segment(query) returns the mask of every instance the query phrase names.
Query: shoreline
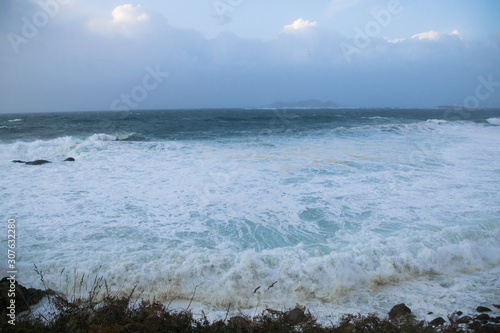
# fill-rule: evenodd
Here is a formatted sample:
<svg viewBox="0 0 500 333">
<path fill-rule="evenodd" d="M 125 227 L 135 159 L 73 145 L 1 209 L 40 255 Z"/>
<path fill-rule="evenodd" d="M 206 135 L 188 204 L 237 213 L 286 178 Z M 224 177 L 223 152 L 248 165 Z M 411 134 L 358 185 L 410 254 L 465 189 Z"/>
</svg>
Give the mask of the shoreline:
<svg viewBox="0 0 500 333">
<path fill-rule="evenodd" d="M 341 317 L 333 316 L 329 319 L 316 317 L 313 308 L 297 305 L 294 309 L 280 310 L 268 308 L 263 304 L 261 309 L 232 310 L 229 306 L 225 312 L 207 313 L 202 309 L 202 304 L 194 301 L 194 294 L 192 300 L 181 300 L 167 304 L 132 297 L 133 292 L 127 296 L 112 295 L 103 279 L 94 280 L 93 287 L 86 298 L 69 299 L 64 295 L 48 289 L 44 290 L 24 287 L 16 282 L 16 300 L 19 312 L 16 316 L 15 326 L 7 321 L 6 292 L 9 287 L 8 278 L 3 278 L 0 282 L 2 313 L 0 328 L 10 331 L 26 331 L 49 332 L 63 325 L 68 332 L 107 332 L 138 332 L 145 331 L 154 332 L 158 331 L 177 332 L 171 325 L 182 325 L 182 331 L 201 332 L 284 332 L 292 330 L 300 332 L 360 332 L 369 327 L 376 332 L 400 332 L 409 330 L 413 332 L 500 332 L 500 304 L 491 304 L 479 305 L 473 313 L 458 311 L 442 317 L 429 311 L 427 315 L 435 319 L 429 320 L 415 315 L 410 308 L 403 303 L 394 305 L 387 314 L 375 314 L 345 313 Z M 104 313 L 100 327 L 96 321 Z M 165 325 L 170 326 L 169 330 L 159 329 Z M 109 311 L 116 317 L 111 321 Z M 104 295 L 98 296 L 102 291 Z"/>
<path fill-rule="evenodd" d="M 195 318 L 200 318 L 204 312 L 210 320 L 217 320 L 225 316 L 228 305 L 230 305 L 230 314 L 244 313 L 251 316 L 261 312 L 267 308 L 283 311 L 289 310 L 298 304 L 307 308 L 319 323 L 337 322 L 345 313 L 367 315 L 371 313 L 383 318 L 395 304 L 405 303 L 412 309 L 412 313 L 418 318 L 429 322 L 440 316 L 445 318 L 450 314 L 460 311 L 467 314 L 474 314 L 475 308 L 480 305 L 491 307 L 491 304 L 500 304 L 498 290 L 485 295 L 484 285 L 477 285 L 480 281 L 471 281 L 466 289 L 463 283 L 456 283 L 462 287 L 453 289 L 442 286 L 442 282 L 436 281 L 432 284 L 413 281 L 396 285 L 389 285 L 376 290 L 364 290 L 338 296 L 330 301 L 321 301 L 315 298 L 303 299 L 292 299 L 282 287 L 281 279 L 274 287 L 267 290 L 265 286 L 252 293 L 255 287 L 242 289 L 240 294 L 232 296 L 225 294 L 217 295 L 220 290 L 212 288 L 206 288 L 208 281 L 202 284 L 195 293 L 195 297 L 191 300 L 194 290 L 182 293 L 171 292 L 166 293 L 157 285 L 153 284 L 148 288 L 144 288 L 144 283 L 134 285 L 122 281 L 118 283 L 112 278 L 99 275 L 94 276 L 76 275 L 66 284 L 61 285 L 60 278 L 49 275 L 47 285 L 41 284 L 39 279 L 19 280 L 22 285 L 45 289 L 51 288 L 70 299 L 85 298 L 92 287 L 92 280 L 96 277 L 102 277 L 107 281 L 111 291 L 120 291 L 120 295 L 126 295 L 136 288 L 132 301 L 138 301 L 142 299 L 159 302 L 170 309 L 181 310 L 189 307 Z M 242 301 L 242 296 L 250 293 L 246 301 Z M 78 285 L 84 276 L 83 286 Z M 207 296 L 212 297 L 207 303 Z M 213 299 L 219 302 L 209 302 Z"/>
</svg>

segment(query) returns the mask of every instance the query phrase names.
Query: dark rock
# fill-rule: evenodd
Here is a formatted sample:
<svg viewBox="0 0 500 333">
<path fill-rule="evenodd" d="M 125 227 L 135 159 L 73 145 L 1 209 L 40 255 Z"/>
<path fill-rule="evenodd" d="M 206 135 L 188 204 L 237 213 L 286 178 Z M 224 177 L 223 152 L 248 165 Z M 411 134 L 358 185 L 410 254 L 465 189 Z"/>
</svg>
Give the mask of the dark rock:
<svg viewBox="0 0 500 333">
<path fill-rule="evenodd" d="M 16 313 L 19 313 L 28 310 L 30 306 L 38 303 L 45 295 L 54 293 L 51 290 L 43 291 L 39 289 L 27 288 L 17 283 L 16 281 L 12 284 L 8 277 L 4 277 L 0 282 L 0 312 L 5 313 L 13 298 L 8 295 L 15 289 L 15 299 Z"/>
<path fill-rule="evenodd" d="M 476 311 L 481 313 L 484 312 L 491 312 L 492 310 L 486 307 L 482 306 L 478 306 L 476 309 Z"/>
<path fill-rule="evenodd" d="M 483 313 L 483 314 L 476 316 L 475 318 L 482 321 L 483 320 L 489 320 L 490 318 L 491 317 L 487 314 Z"/>
<path fill-rule="evenodd" d="M 16 163 L 24 163 L 28 165 L 42 165 L 48 163 L 53 163 L 47 160 L 38 160 L 26 162 L 21 160 L 14 160 L 11 162 Z M 63 161 L 75 161 L 75 159 L 71 157 L 67 158 Z"/>
<path fill-rule="evenodd" d="M 294 310 L 289 311 L 285 314 L 287 319 L 294 323 L 295 324 L 301 323 L 307 321 L 307 317 L 302 309 L 298 308 L 292 309 Z"/>
<path fill-rule="evenodd" d="M 432 315 L 434 313 L 432 312 L 428 312 L 428 315 Z"/>
<path fill-rule="evenodd" d="M 464 313 L 461 311 L 457 311 L 456 314 L 458 316 L 460 316 Z"/>
<path fill-rule="evenodd" d="M 439 326 L 443 325 L 446 321 L 441 317 L 437 317 L 439 318 L 436 318 L 429 323 L 430 325 L 435 326 Z"/>
<path fill-rule="evenodd" d="M 500 326 L 498 325 L 488 324 L 482 327 L 481 328 L 481 332 L 488 333 L 500 333 Z"/>
<path fill-rule="evenodd" d="M 229 319 L 229 326 L 234 329 L 239 333 L 247 332 L 251 332 L 251 321 L 244 317 L 240 316 L 234 316 Z"/>
<path fill-rule="evenodd" d="M 33 161 L 24 163 L 27 165 L 42 165 L 47 163 L 51 163 L 50 161 L 44 160 L 37 160 Z"/>
<path fill-rule="evenodd" d="M 466 323 L 468 323 L 472 321 L 472 318 L 469 316 L 462 316 L 464 317 L 460 317 L 457 321 L 457 323 L 461 324 Z"/>
<path fill-rule="evenodd" d="M 400 303 L 402 304 L 395 305 L 390 311 L 389 314 L 389 318 L 390 320 L 394 320 L 411 314 L 411 309 L 407 307 L 404 303 Z"/>
<path fill-rule="evenodd" d="M 500 305 L 496 304 L 493 304 L 493 305 L 495 308 L 500 309 Z"/>
</svg>

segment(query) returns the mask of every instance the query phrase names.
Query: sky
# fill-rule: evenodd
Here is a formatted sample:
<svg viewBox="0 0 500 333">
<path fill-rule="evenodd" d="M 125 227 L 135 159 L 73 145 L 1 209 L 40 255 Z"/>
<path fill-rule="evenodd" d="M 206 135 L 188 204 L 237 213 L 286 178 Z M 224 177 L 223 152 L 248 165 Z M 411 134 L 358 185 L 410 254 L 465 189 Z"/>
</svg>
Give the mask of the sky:
<svg viewBox="0 0 500 333">
<path fill-rule="evenodd" d="M 289 102 L 313 99 L 331 101 L 342 107 L 435 107 L 441 105 L 453 105 L 469 107 L 500 107 L 500 0 L 317 0 L 313 1 L 215 0 L 105 0 L 0 0 L 0 113 L 68 111 L 94 111 L 196 108 L 262 107 L 278 101 Z"/>
</svg>

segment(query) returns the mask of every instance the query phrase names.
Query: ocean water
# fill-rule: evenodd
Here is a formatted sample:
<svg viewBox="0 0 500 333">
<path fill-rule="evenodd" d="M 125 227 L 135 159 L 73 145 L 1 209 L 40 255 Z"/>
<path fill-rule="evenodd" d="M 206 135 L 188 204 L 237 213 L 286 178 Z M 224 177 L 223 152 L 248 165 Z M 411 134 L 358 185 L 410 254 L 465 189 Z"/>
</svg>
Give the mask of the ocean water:
<svg viewBox="0 0 500 333">
<path fill-rule="evenodd" d="M 213 314 L 268 307 L 285 310 L 298 304 L 306 306 L 313 314 L 327 321 L 344 313 L 386 313 L 393 305 L 403 302 L 422 318 L 430 311 L 443 316 L 457 310 L 469 312 L 480 304 L 499 303 L 500 291 L 500 110 L 461 111 L 393 109 L 375 110 L 339 109 L 323 110 L 238 110 L 147 111 L 0 115 L 0 191 L 4 236 L 8 218 L 16 218 L 18 282 L 43 287 L 33 265 L 42 270 L 49 287 L 71 294 L 83 275 L 88 278 L 103 276 L 114 290 L 129 292 L 136 285 L 142 296 L 181 306 L 194 297 L 195 308 Z M 48 159 L 54 163 L 35 167 L 10 162 L 14 160 Z M 7 236 L 0 238 L 1 249 L 7 249 Z M 6 271 L 6 258 L 0 262 L 1 271 Z M 61 162 L 68 157 L 74 157 L 77 162 Z"/>
</svg>

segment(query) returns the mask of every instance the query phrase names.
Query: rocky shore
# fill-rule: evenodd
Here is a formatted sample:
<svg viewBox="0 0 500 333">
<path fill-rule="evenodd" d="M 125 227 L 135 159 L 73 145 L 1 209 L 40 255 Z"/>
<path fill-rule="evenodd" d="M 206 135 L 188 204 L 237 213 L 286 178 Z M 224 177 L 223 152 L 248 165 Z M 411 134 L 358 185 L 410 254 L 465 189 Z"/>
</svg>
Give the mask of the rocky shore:
<svg viewBox="0 0 500 333">
<path fill-rule="evenodd" d="M 98 302 L 93 294 L 87 299 L 70 300 L 65 297 L 52 291 L 24 287 L 16 282 L 12 283 L 7 277 L 0 280 L 0 332 L 7 332 L 162 332 L 235 332 L 239 333 L 280 332 L 441 332 L 469 332 L 500 333 L 500 305 L 478 306 L 475 313 L 465 314 L 460 311 L 450 314 L 446 318 L 438 317 L 428 322 L 416 318 L 409 307 L 402 303 L 394 306 L 384 318 L 371 314 L 366 316 L 348 314 L 343 316 L 337 325 L 326 326 L 319 324 L 305 307 L 299 307 L 286 311 L 266 309 L 259 315 L 252 317 L 244 315 L 233 316 L 211 322 L 205 317 L 196 320 L 189 309 L 181 311 L 171 311 L 161 303 L 145 301 L 131 302 L 131 297 L 116 297 L 107 292 Z M 31 315 L 31 307 L 47 296 L 52 312 L 49 320 L 43 315 Z M 9 321 L 9 305 L 13 300 L 11 292 L 15 288 L 16 320 L 14 325 Z"/>
<path fill-rule="evenodd" d="M 0 282 L 0 311 L 3 317 L 12 300 L 14 301 L 16 312 L 19 313 L 29 310 L 31 306 L 36 304 L 40 302 L 46 295 L 51 294 L 55 294 L 50 290 L 44 291 L 39 289 L 31 288 L 27 288 L 21 285 L 16 281 L 12 282 L 8 277 L 4 277 Z M 10 291 L 14 291 L 15 297 L 10 297 Z"/>
</svg>

